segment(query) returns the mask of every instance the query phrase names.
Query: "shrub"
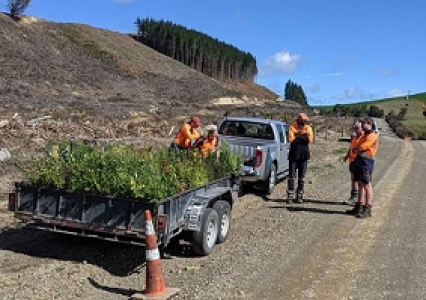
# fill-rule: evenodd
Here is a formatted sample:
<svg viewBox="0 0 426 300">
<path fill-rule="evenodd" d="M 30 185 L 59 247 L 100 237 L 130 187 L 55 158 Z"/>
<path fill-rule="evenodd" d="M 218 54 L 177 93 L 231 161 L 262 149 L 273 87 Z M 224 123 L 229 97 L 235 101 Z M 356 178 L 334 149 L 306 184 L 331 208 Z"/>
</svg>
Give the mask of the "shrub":
<svg viewBox="0 0 426 300">
<path fill-rule="evenodd" d="M 7 9 L 8 7 L 9 12 L 11 17 L 16 18 L 21 15 L 23 14 L 23 13 L 28 7 L 31 1 L 32 0 L 8 0 Z"/>
<path fill-rule="evenodd" d="M 226 142 L 221 145 L 219 158 L 213 153 L 205 159 L 191 152 L 171 152 L 167 149 L 158 150 L 148 147 L 138 150 L 131 146 L 114 143 L 101 147 L 95 147 L 73 142 L 66 142 L 53 147 L 48 147 L 44 157 L 33 161 L 26 167 L 19 163 L 18 165 L 33 185 L 41 187 L 61 189 L 130 198 L 136 198 L 145 201 L 157 201 L 191 188 L 206 184 L 213 180 L 230 176 L 241 168 L 242 162 L 241 158 L 233 154 Z"/>
</svg>

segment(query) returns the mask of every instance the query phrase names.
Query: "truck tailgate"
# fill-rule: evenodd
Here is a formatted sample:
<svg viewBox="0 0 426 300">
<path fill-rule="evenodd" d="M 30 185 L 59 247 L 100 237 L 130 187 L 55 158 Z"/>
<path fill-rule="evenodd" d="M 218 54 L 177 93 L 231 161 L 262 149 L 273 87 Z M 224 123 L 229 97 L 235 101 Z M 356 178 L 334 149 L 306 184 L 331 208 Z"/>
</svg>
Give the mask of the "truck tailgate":
<svg viewBox="0 0 426 300">
<path fill-rule="evenodd" d="M 230 147 L 232 152 L 238 154 L 242 156 L 244 160 L 246 160 L 254 158 L 256 154 L 256 150 L 259 146 L 263 149 L 267 149 L 270 146 L 274 144 L 269 141 L 258 140 L 251 138 L 233 137 L 227 136 L 220 136 Z"/>
</svg>

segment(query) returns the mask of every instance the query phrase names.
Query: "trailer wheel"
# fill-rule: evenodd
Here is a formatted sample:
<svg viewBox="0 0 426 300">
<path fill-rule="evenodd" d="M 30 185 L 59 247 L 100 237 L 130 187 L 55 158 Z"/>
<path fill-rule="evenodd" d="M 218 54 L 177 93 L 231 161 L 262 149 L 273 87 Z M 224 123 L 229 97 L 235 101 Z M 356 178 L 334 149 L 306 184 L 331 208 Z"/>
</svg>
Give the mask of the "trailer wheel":
<svg viewBox="0 0 426 300">
<path fill-rule="evenodd" d="M 225 201 L 217 201 L 213 206 L 213 210 L 214 208 L 217 212 L 219 217 L 219 226 L 218 230 L 217 243 L 219 244 L 225 242 L 229 234 L 231 225 L 231 207 L 229 203 Z"/>
<path fill-rule="evenodd" d="M 193 236 L 193 246 L 194 252 L 200 255 L 204 256 L 210 254 L 213 250 L 215 246 L 217 240 L 219 224 L 219 218 L 218 214 L 215 209 L 210 208 L 206 208 L 202 216 L 201 225 L 200 231 L 194 231 Z"/>
</svg>

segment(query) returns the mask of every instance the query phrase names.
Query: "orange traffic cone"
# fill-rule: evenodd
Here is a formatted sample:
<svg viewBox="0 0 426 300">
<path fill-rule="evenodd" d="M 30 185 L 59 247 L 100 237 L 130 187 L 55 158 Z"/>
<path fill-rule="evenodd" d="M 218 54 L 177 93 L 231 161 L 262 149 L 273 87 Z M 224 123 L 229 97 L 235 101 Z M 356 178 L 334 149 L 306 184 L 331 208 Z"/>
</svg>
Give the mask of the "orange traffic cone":
<svg viewBox="0 0 426 300">
<path fill-rule="evenodd" d="M 157 244 L 157 240 L 152 220 L 151 212 L 146 209 L 145 214 L 146 257 L 146 287 L 143 294 L 135 294 L 130 297 L 134 300 L 143 299 L 169 299 L 179 293 L 179 289 L 171 288 L 166 288 L 166 284 L 163 276 L 160 255 Z"/>
</svg>

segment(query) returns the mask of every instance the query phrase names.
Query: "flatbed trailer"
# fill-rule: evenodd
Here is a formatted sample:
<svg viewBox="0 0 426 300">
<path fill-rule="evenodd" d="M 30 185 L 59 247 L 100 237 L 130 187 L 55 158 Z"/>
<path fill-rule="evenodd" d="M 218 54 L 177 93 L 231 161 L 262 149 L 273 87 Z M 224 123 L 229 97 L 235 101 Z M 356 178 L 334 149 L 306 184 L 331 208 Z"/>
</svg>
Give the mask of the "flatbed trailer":
<svg viewBox="0 0 426 300">
<path fill-rule="evenodd" d="M 140 199 L 134 199 L 106 196 L 33 186 L 26 182 L 16 182 L 14 191 L 9 195 L 9 210 L 13 211 L 15 217 L 23 222 L 26 227 L 55 232 L 136 245 L 145 246 L 144 217 L 145 210 L 150 210 L 157 236 L 158 244 L 164 247 L 170 243 L 171 239 L 183 232 L 189 232 L 192 237 L 194 251 L 200 255 L 208 255 L 213 251 L 215 244 L 224 242 L 229 234 L 231 223 L 231 211 L 239 189 L 239 178 L 235 176 L 226 177 L 195 188 L 187 190 L 157 202 L 147 202 Z"/>
</svg>

